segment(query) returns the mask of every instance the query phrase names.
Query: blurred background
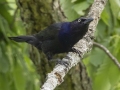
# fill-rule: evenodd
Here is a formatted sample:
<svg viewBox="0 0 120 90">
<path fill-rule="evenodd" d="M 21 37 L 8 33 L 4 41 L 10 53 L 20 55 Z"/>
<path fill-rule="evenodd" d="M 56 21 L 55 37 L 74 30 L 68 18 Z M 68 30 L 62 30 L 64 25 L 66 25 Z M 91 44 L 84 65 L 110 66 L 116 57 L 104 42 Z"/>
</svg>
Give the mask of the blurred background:
<svg viewBox="0 0 120 90">
<path fill-rule="evenodd" d="M 21 19 L 20 16 L 20 12 L 19 8 L 18 8 L 15 0 L 0 0 L 0 90 L 39 90 L 40 86 L 43 82 L 44 81 L 41 81 L 42 76 L 41 75 L 37 73 L 36 67 L 35 65 L 30 58 L 30 52 L 29 54 L 30 48 L 31 46 L 27 44 L 23 43 L 19 44 L 9 40 L 7 36 L 12 36 L 23 35 L 28 34 Z M 86 66 L 88 74 L 92 80 L 92 84 L 93 90 L 120 90 L 120 71 L 118 68 L 113 62 L 100 48 L 94 47 L 93 47 L 92 51 L 85 57 L 83 61 Z M 95 41 L 103 45 L 109 49 L 112 54 L 120 61 L 120 0 L 108 0 L 108 2 L 104 10 L 101 15 L 97 28 L 95 35 Z M 61 7 L 64 12 L 65 16 L 66 16 L 68 21 L 71 21 L 81 16 L 82 16 L 86 15 L 89 9 L 89 8 L 93 2 L 93 0 L 60 0 Z M 67 90 L 80 90 L 79 87 L 77 89 L 78 84 L 75 83 L 74 76 L 77 71 L 76 72 L 72 70 L 71 70 L 66 77 L 72 78 L 72 80 L 66 78 L 63 84 L 68 83 L 73 83 L 71 84 L 66 84 L 68 85 L 72 85 L 69 87 L 73 87 L 75 88 L 70 88 Z M 56 90 L 64 90 L 66 89 L 58 88 L 58 86 Z M 50 69 L 46 72 L 42 74 L 47 75 L 48 71 L 50 72 Z"/>
<path fill-rule="evenodd" d="M 27 44 L 18 44 L 14 42 L 11 42 L 8 38 L 8 36 L 15 36 L 19 35 L 26 34 L 26 32 L 22 22 L 20 18 L 20 12 L 16 4 L 15 0 L 0 0 L 0 90 L 39 90 L 39 78 L 35 69 L 35 67 L 29 57 L 28 50 L 29 49 Z"/>
</svg>

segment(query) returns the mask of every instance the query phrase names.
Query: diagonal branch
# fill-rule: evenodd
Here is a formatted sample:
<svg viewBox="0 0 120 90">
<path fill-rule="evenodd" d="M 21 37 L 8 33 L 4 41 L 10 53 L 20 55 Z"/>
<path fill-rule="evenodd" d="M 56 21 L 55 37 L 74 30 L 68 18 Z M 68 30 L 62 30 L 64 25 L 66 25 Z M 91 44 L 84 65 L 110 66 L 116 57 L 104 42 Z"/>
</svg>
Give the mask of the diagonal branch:
<svg viewBox="0 0 120 90">
<path fill-rule="evenodd" d="M 102 45 L 98 43 L 94 42 L 93 44 L 95 44 L 93 45 L 103 50 L 111 59 L 118 67 L 120 70 L 120 64 L 117 59 L 113 56 L 107 48 Z"/>
<path fill-rule="evenodd" d="M 77 53 L 69 52 L 66 56 L 66 57 L 62 59 L 62 61 L 57 64 L 54 68 L 52 72 L 47 75 L 46 81 L 43 85 L 41 89 L 42 90 L 51 90 L 55 89 L 55 87 L 59 85 L 63 82 L 63 78 L 65 77 L 66 73 L 68 73 L 69 70 L 80 62 L 85 54 L 92 49 L 93 42 L 92 39 L 93 39 L 95 30 L 99 20 L 99 18 L 101 14 L 101 13 L 103 10 L 107 1 L 108 0 L 94 0 L 94 3 L 92 5 L 90 10 L 88 14 L 88 17 L 90 17 L 94 18 L 94 20 L 89 26 L 89 30 L 83 38 L 84 39 L 81 39 L 76 45 L 75 44 L 73 48 L 79 52 L 80 54 L 79 56 Z M 91 90 L 91 88 L 88 84 L 88 87 L 87 87 L 82 90 Z"/>
</svg>

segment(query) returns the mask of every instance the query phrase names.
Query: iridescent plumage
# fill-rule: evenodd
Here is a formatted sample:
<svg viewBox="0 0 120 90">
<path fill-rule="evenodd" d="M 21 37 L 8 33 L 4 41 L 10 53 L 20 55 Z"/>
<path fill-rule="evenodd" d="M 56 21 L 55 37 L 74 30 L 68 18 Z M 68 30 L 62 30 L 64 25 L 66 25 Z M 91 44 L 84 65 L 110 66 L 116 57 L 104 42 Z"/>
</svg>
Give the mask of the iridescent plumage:
<svg viewBox="0 0 120 90">
<path fill-rule="evenodd" d="M 88 30 L 89 23 L 94 19 L 87 17 L 82 17 L 80 18 L 75 20 L 71 22 L 66 22 L 56 23 L 49 26 L 45 29 L 36 34 L 32 35 L 25 36 L 9 37 L 11 39 L 18 42 L 26 42 L 34 46 L 38 49 L 43 51 L 46 55 L 48 59 L 52 59 L 52 57 L 55 53 L 56 54 L 67 52 L 70 52 L 68 51 L 72 50 L 72 46 L 78 42 L 85 34 Z"/>
</svg>

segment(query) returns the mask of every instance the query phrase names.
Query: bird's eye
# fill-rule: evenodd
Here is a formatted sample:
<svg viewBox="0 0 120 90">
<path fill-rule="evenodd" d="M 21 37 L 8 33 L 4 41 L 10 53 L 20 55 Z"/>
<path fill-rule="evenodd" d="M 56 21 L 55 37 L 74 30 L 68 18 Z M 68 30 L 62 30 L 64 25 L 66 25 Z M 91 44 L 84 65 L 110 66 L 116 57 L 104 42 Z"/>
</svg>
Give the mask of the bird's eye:
<svg viewBox="0 0 120 90">
<path fill-rule="evenodd" d="M 78 22 L 81 22 L 81 19 L 78 19 Z"/>
</svg>

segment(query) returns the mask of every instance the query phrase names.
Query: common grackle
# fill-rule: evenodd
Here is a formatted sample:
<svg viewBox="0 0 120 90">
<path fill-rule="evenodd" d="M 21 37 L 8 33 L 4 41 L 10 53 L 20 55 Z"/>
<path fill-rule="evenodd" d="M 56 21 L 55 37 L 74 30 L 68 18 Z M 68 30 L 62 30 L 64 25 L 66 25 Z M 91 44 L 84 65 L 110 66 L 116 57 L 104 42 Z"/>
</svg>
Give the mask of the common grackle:
<svg viewBox="0 0 120 90">
<path fill-rule="evenodd" d="M 52 56 L 56 54 L 68 52 L 73 50 L 72 49 L 73 45 L 77 43 L 86 33 L 88 31 L 88 27 L 91 21 L 93 21 L 93 18 L 87 17 L 82 17 L 80 18 L 79 18 L 71 22 L 66 22 L 56 23 L 49 26 L 45 29 L 36 34 L 24 36 L 9 37 L 10 39 L 15 41 L 18 42 L 25 42 L 30 44 L 36 47 L 38 50 L 42 50 L 47 57 L 48 60 L 52 59 Z"/>
</svg>

